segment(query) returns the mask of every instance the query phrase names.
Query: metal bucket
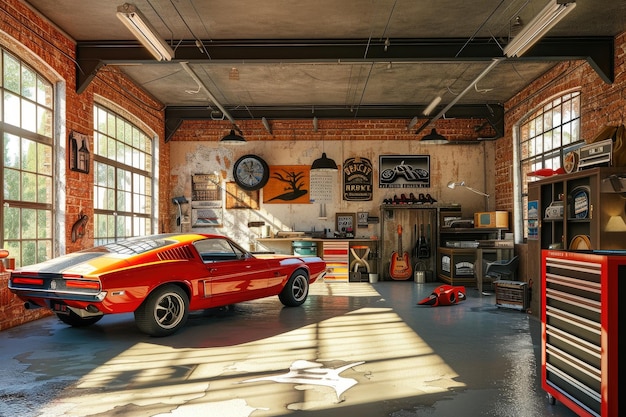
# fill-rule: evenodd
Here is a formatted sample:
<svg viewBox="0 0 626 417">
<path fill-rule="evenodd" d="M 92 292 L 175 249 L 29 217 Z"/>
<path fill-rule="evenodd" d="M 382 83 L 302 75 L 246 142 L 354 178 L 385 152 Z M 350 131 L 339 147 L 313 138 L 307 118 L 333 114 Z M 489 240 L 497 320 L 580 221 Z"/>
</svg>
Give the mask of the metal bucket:
<svg viewBox="0 0 626 417">
<path fill-rule="evenodd" d="M 417 283 L 425 283 L 426 281 L 426 271 L 415 271 L 414 276 L 414 281 Z"/>
</svg>

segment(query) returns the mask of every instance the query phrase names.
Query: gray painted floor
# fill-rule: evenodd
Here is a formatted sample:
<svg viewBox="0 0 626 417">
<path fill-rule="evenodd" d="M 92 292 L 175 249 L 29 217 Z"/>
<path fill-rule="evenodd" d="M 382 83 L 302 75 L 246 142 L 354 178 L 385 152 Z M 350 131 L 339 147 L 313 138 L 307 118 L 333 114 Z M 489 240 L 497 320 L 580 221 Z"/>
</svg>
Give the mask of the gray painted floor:
<svg viewBox="0 0 626 417">
<path fill-rule="evenodd" d="M 304 416 L 419 417 L 483 416 L 512 417 L 575 416 L 563 404 L 550 405 L 540 383 L 540 321 L 516 310 L 496 309 L 494 296 L 481 296 L 476 289 L 467 288 L 468 299 L 458 305 L 443 307 L 417 306 L 417 302 L 437 287 L 438 283 L 381 282 L 377 283 L 313 284 L 307 304 L 298 308 L 283 308 L 276 297 L 239 304 L 233 308 L 194 313 L 182 331 L 168 338 L 152 338 L 137 332 L 131 314 L 108 316 L 92 327 L 80 329 L 69 328 L 52 317 L 0 332 L 0 358 L 2 377 L 0 384 L 0 416 L 175 416 L 247 417 L 300 415 Z"/>
</svg>

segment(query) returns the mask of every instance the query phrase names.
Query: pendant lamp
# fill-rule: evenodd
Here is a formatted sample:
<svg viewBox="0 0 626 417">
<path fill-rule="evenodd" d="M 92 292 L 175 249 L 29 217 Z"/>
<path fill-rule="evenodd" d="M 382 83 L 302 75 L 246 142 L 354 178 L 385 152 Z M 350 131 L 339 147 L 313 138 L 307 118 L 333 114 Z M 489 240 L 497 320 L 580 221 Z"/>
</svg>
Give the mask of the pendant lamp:
<svg viewBox="0 0 626 417">
<path fill-rule="evenodd" d="M 421 143 L 422 142 L 426 141 L 427 143 L 436 144 L 443 144 L 448 143 L 448 142 L 447 138 L 442 135 L 438 133 L 437 133 L 435 128 L 433 128 L 430 134 L 428 134 L 421 139 Z"/>
<path fill-rule="evenodd" d="M 246 140 L 240 135 L 236 134 L 234 129 L 231 129 L 229 133 L 220 140 L 221 143 L 230 144 L 242 144 L 246 143 Z"/>
<path fill-rule="evenodd" d="M 311 166 L 311 170 L 337 171 L 338 169 L 337 165 L 334 160 L 328 158 L 325 152 L 323 152 L 321 158 L 315 160 Z"/>
</svg>

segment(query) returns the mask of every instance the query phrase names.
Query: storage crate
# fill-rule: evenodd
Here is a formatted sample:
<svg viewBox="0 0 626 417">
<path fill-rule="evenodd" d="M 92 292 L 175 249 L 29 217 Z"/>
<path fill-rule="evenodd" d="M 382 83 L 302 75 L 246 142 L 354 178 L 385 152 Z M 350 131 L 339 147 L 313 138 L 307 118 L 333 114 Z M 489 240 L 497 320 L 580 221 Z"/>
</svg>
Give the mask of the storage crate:
<svg viewBox="0 0 626 417">
<path fill-rule="evenodd" d="M 528 285 L 526 282 L 506 280 L 496 280 L 494 282 L 496 299 L 496 307 L 502 307 L 516 309 L 523 311 L 527 310 L 529 307 L 529 296 Z"/>
</svg>

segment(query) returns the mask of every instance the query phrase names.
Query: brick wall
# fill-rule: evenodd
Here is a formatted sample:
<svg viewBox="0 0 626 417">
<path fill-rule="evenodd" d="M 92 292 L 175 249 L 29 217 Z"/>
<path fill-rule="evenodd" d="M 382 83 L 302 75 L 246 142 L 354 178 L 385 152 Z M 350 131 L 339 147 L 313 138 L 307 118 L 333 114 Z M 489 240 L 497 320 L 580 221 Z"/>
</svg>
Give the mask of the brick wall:
<svg viewBox="0 0 626 417">
<path fill-rule="evenodd" d="M 498 209 L 513 210 L 513 187 L 511 169 L 513 161 L 512 126 L 522 118 L 550 98 L 561 94 L 569 89 L 579 89 L 581 93 L 581 137 L 587 140 L 593 138 L 605 125 L 625 124 L 626 88 L 626 31 L 615 38 L 615 50 L 614 67 L 615 79 L 612 84 L 605 83 L 586 61 L 574 61 L 561 63 L 536 80 L 512 99 L 505 104 L 505 137 L 498 140 L 496 150 L 496 205 Z"/>
<path fill-rule="evenodd" d="M 246 141 L 293 141 L 374 140 L 378 141 L 395 140 L 417 140 L 429 133 L 430 129 L 422 131 L 419 135 L 415 135 L 415 128 L 410 131 L 406 130 L 408 120 L 383 119 L 373 120 L 347 120 L 323 119 L 318 121 L 318 132 L 313 131 L 312 119 L 304 120 L 271 120 L 272 134 L 268 133 L 260 120 L 251 120 L 237 121 L 237 125 L 243 130 Z M 173 136 L 171 141 L 217 141 L 227 134 L 232 124 L 228 121 L 194 120 L 185 120 Z M 454 141 L 471 140 L 477 137 L 474 127 L 482 124 L 484 120 L 480 119 L 440 119 L 433 125 L 439 133 Z M 485 129 L 479 133 L 483 136 L 488 136 L 496 134 L 492 130 Z M 418 127 L 422 121 L 415 126 Z"/>
<path fill-rule="evenodd" d="M 93 150 L 93 102 L 112 103 L 123 109 L 126 113 L 141 120 L 143 127 L 152 131 L 160 138 L 159 173 L 169 172 L 169 146 L 164 143 L 164 118 L 163 105 L 134 84 L 117 69 L 110 67 L 103 68 L 84 92 L 79 95 L 76 91 L 76 59 L 75 42 L 60 32 L 45 19 L 18 0 L 3 0 L 0 4 L 0 45 L 26 62 L 53 82 L 66 81 L 64 122 L 61 131 L 66 139 L 72 130 L 86 134 L 90 137 L 90 150 Z M 66 228 L 64 232 L 67 253 L 93 246 L 93 176 L 73 171 L 66 167 Z M 7 277 L 0 280 L 0 330 L 25 322 L 46 314 L 43 310 L 29 311 L 24 310 L 20 301 L 7 291 Z M 164 196 L 159 202 L 159 218 L 168 218 L 171 207 L 169 196 L 169 175 L 160 175 L 159 187 Z M 71 243 L 71 228 L 81 211 L 89 217 L 86 236 Z M 159 231 L 164 231 L 163 221 L 159 220 Z"/>
</svg>

